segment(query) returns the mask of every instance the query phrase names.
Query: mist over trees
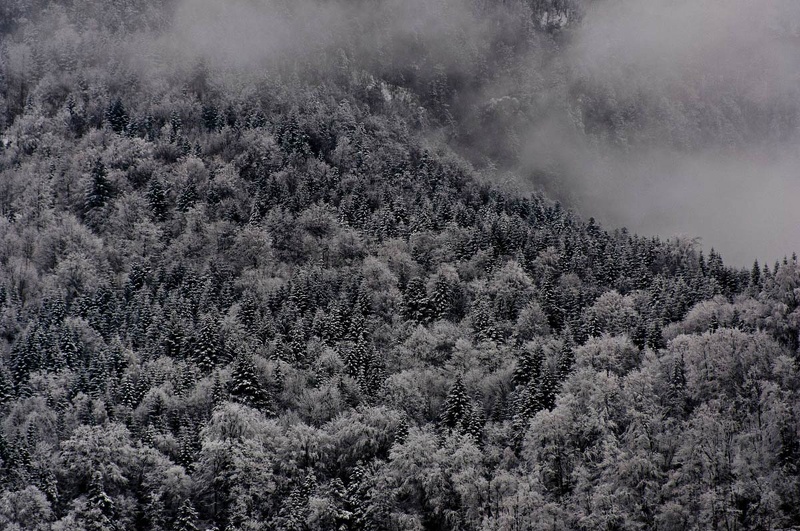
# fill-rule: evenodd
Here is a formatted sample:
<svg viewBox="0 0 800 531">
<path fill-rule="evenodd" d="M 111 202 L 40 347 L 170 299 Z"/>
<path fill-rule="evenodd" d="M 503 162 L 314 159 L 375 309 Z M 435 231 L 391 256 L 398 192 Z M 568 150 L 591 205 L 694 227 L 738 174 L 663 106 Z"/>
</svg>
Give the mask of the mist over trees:
<svg viewBox="0 0 800 531">
<path fill-rule="evenodd" d="M 726 266 L 720 253 L 689 238 L 645 237 L 580 216 L 541 191 L 531 192 L 505 170 L 527 168 L 528 145 L 561 128 L 560 117 L 581 115 L 580 142 L 646 149 L 648 131 L 660 126 L 678 132 L 681 117 L 717 112 L 695 138 L 675 133 L 693 149 L 735 131 L 731 147 L 749 146 L 754 138 L 791 138 L 797 109 L 775 107 L 783 95 L 752 106 L 753 93 L 720 90 L 709 77 L 709 98 L 656 119 L 676 99 L 633 88 L 652 78 L 632 78 L 629 94 L 609 81 L 616 71 L 593 71 L 614 48 L 585 48 L 617 11 L 596 11 L 604 2 L 552 1 L 205 1 L 6 0 L 0 4 L 0 526 L 10 530 L 282 530 L 789 529 L 800 525 L 800 373 L 800 268 L 795 255 L 746 268 Z M 633 63 L 635 74 L 661 44 L 659 32 Z M 627 1 L 611 6 L 636 20 L 650 20 Z M 558 164 L 531 170 L 545 181 L 561 176 Z M 739 11 L 711 27 L 739 27 Z M 789 37 L 795 29 L 787 23 L 770 31 Z"/>
</svg>

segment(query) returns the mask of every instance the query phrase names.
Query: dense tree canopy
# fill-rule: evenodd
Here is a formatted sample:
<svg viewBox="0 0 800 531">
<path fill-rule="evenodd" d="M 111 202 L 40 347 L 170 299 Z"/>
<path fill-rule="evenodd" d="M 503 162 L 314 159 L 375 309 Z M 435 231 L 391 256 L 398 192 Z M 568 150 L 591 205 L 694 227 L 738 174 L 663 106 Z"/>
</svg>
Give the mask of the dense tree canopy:
<svg viewBox="0 0 800 531">
<path fill-rule="evenodd" d="M 705 254 L 691 241 L 642 237 L 587 221 L 538 193 L 528 194 L 487 183 L 500 175 L 474 170 L 438 136 L 451 120 L 468 120 L 458 113 L 458 87 L 470 80 L 423 63 L 416 77 L 395 63 L 387 72 L 356 56 L 323 75 L 312 64 L 273 65 L 269 75 L 247 74 L 196 61 L 143 71 L 130 47 L 156 47 L 174 3 L 79 1 L 63 3 L 5 1 L 0 9 L 0 104 L 0 527 L 7 529 L 291 530 L 312 529 L 778 529 L 800 525 L 800 376 L 797 362 L 800 325 L 800 269 L 796 257 L 752 270 L 728 268 L 714 249 Z M 556 46 L 563 26 L 581 11 L 572 2 L 509 2 L 535 22 L 527 35 Z M 523 43 L 487 42 L 492 58 Z"/>
</svg>

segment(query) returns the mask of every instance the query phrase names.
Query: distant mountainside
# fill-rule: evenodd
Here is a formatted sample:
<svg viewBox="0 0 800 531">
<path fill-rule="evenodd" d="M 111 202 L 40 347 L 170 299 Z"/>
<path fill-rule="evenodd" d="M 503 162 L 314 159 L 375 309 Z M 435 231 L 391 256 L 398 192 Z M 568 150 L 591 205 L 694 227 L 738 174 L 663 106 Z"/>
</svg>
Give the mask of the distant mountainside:
<svg viewBox="0 0 800 531">
<path fill-rule="evenodd" d="M 191 58 L 167 38 L 175 3 L 77 1 L 61 3 L 3 2 L 0 76 L 0 381 L 0 528 L 12 530 L 278 530 L 789 529 L 800 524 L 800 371 L 800 268 L 795 257 L 748 270 L 729 268 L 713 249 L 704 255 L 693 240 L 646 238 L 586 220 L 540 193 L 528 194 L 492 184 L 503 178 L 489 167 L 476 169 L 451 147 L 466 148 L 451 132 L 470 123 L 419 87 L 456 91 L 458 79 L 446 75 L 430 82 L 424 61 L 415 83 L 343 60 L 327 71 L 315 63 L 348 50 L 325 49 L 317 59 L 266 58 L 265 70 Z M 555 47 L 561 27 L 580 11 L 566 3 L 542 16 L 537 3 L 511 3 L 535 16 L 531 34 Z"/>
</svg>

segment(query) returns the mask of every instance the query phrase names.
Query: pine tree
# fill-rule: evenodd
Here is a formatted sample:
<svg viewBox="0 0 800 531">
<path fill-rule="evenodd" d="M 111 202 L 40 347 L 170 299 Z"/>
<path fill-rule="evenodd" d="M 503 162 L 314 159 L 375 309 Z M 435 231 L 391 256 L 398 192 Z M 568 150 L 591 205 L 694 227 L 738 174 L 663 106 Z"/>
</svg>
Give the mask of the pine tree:
<svg viewBox="0 0 800 531">
<path fill-rule="evenodd" d="M 195 205 L 199 197 L 196 184 L 194 180 L 190 179 L 185 185 L 178 196 L 177 203 L 177 207 L 181 212 L 185 212 Z"/>
<path fill-rule="evenodd" d="M 166 329 L 162 344 L 163 354 L 166 356 L 177 359 L 183 355 L 183 346 L 186 341 L 186 335 L 182 327 L 178 322 L 177 318 L 172 318 L 166 325 Z"/>
<path fill-rule="evenodd" d="M 313 472 L 309 472 L 306 476 L 302 484 L 293 488 L 289 496 L 287 497 L 281 510 L 279 519 L 281 524 L 278 529 L 289 531 L 302 531 L 308 529 L 307 521 L 308 505 L 309 498 L 316 489 L 317 481 Z"/>
<path fill-rule="evenodd" d="M 682 355 L 681 358 L 674 363 L 672 371 L 669 377 L 669 386 L 667 396 L 667 405 L 669 413 L 676 417 L 681 418 L 685 417 L 687 402 L 685 368 L 685 363 Z"/>
<path fill-rule="evenodd" d="M 238 356 L 234 364 L 229 385 L 230 394 L 233 399 L 237 401 L 263 411 L 269 414 L 272 414 L 269 394 L 261 384 L 258 377 L 255 366 L 251 358 L 247 355 L 242 354 Z"/>
<path fill-rule="evenodd" d="M 562 348 L 560 349 L 558 361 L 558 373 L 559 379 L 563 381 L 572 369 L 575 359 L 573 348 L 572 339 L 567 335 L 565 335 L 563 341 Z"/>
<path fill-rule="evenodd" d="M 541 372 L 539 387 L 541 394 L 541 399 L 543 408 L 550 410 L 553 408 L 555 402 L 556 394 L 558 387 L 558 382 L 551 369 L 547 368 Z"/>
<path fill-rule="evenodd" d="M 345 334 L 342 311 L 340 306 L 338 303 L 333 305 L 329 313 L 325 322 L 324 333 L 324 338 L 329 345 L 343 338 Z"/>
<path fill-rule="evenodd" d="M 153 178 L 150 182 L 147 194 L 148 204 L 153 216 L 153 219 L 158 222 L 164 221 L 167 216 L 167 207 L 168 209 L 166 191 L 160 180 Z"/>
<path fill-rule="evenodd" d="M 485 424 L 483 416 L 474 408 L 473 408 L 462 422 L 462 433 L 470 437 L 476 442 L 480 443 L 482 437 L 484 424 Z"/>
<path fill-rule="evenodd" d="M 17 463 L 17 459 L 15 453 L 13 445 L 0 432 L 0 484 L 7 485 L 11 485 L 12 478 L 14 474 Z"/>
<path fill-rule="evenodd" d="M 754 263 L 750 273 L 749 282 L 749 286 L 753 294 L 757 294 L 760 289 L 761 285 L 761 270 L 757 259 Z"/>
<path fill-rule="evenodd" d="M 512 383 L 516 386 L 526 386 L 528 382 L 538 380 L 544 357 L 544 352 L 541 346 L 537 346 L 532 353 L 524 349 L 520 354 L 517 365 L 512 376 Z"/>
<path fill-rule="evenodd" d="M 401 418 L 397 428 L 394 434 L 394 439 L 393 443 L 398 445 L 404 443 L 408 435 L 409 431 L 409 426 L 407 418 L 405 416 Z"/>
<path fill-rule="evenodd" d="M 89 487 L 88 500 L 90 509 L 86 516 L 86 526 L 87 531 L 108 531 L 115 530 L 114 519 L 114 505 L 113 500 L 105 493 L 101 471 L 94 471 Z"/>
<path fill-rule="evenodd" d="M 649 324 L 647 328 L 647 346 L 654 350 L 660 350 L 666 347 L 666 343 L 664 339 L 661 325 L 659 320 L 655 320 Z"/>
<path fill-rule="evenodd" d="M 420 277 L 415 277 L 409 281 L 403 296 L 404 310 L 404 314 L 407 319 L 423 323 L 428 319 L 429 311 L 429 303 L 426 289 L 424 281 Z"/>
<path fill-rule="evenodd" d="M 787 475 L 796 476 L 800 467 L 797 462 L 800 460 L 800 441 L 797 436 L 797 431 L 791 420 L 784 416 L 779 420 L 779 431 L 780 443 L 779 450 L 776 457 L 777 463 Z"/>
<path fill-rule="evenodd" d="M 122 384 L 120 387 L 120 394 L 119 403 L 125 407 L 132 409 L 136 406 L 137 402 L 136 398 L 136 394 L 132 379 L 130 375 L 126 375 L 123 380 Z"/>
<path fill-rule="evenodd" d="M 359 311 L 353 311 L 350 318 L 350 324 L 347 336 L 348 338 L 356 341 L 360 338 L 363 337 L 366 332 L 365 316 Z"/>
<path fill-rule="evenodd" d="M 179 440 L 180 445 L 178 459 L 178 464 L 182 465 L 187 471 L 191 472 L 194 461 L 200 446 L 200 442 L 197 429 L 193 421 L 190 418 L 183 421 L 180 431 Z"/>
<path fill-rule="evenodd" d="M 535 414 L 544 409 L 544 398 L 540 382 L 538 378 L 528 382 L 520 391 L 513 405 L 512 426 L 514 435 L 513 440 L 516 447 L 519 447 L 523 439 L 530 420 Z"/>
<path fill-rule="evenodd" d="M 647 345 L 647 341 L 648 333 L 647 326 L 644 320 L 640 320 L 636 324 L 631 331 L 631 340 L 633 344 L 641 350 L 644 350 Z"/>
<path fill-rule="evenodd" d="M 541 289 L 541 305 L 543 310 L 547 316 L 550 327 L 554 330 L 560 330 L 563 324 L 564 318 L 557 291 L 557 273 L 554 271 L 549 271 L 545 276 Z"/>
<path fill-rule="evenodd" d="M 214 131 L 218 129 L 219 123 L 218 110 L 214 105 L 208 104 L 210 105 L 203 105 L 201 114 L 201 118 L 204 126 L 208 131 Z"/>
<path fill-rule="evenodd" d="M 344 494 L 345 508 L 349 515 L 348 521 L 342 523 L 346 526 L 345 529 L 366 530 L 371 529 L 371 523 L 368 517 L 370 498 L 369 486 L 367 482 L 367 472 L 362 462 L 360 460 L 351 471 L 347 487 Z"/>
<path fill-rule="evenodd" d="M 103 207 L 112 196 L 112 188 L 111 183 L 106 176 L 107 172 L 105 166 L 99 158 L 94 162 L 90 175 L 90 179 L 88 187 L 86 191 L 84 203 L 84 214 L 88 215 L 92 212 Z"/>
<path fill-rule="evenodd" d="M 503 338 L 497 326 L 497 320 L 494 312 L 489 302 L 484 299 L 479 299 L 475 304 L 471 314 L 472 322 L 472 326 L 476 339 L 480 341 L 499 341 Z"/>
<path fill-rule="evenodd" d="M 11 375 L 4 366 L 0 365 L 0 410 L 6 404 L 10 403 L 14 398 L 14 382 Z"/>
<path fill-rule="evenodd" d="M 302 314 L 304 314 L 311 309 L 311 302 L 305 280 L 302 275 L 298 275 L 294 282 L 292 282 L 289 293 L 289 302 L 293 303 Z"/>
<path fill-rule="evenodd" d="M 28 330 L 15 344 L 11 354 L 11 367 L 17 395 L 26 397 L 29 390 L 28 385 L 29 374 L 41 368 L 41 354 L 38 343 L 36 340 L 36 328 Z"/>
<path fill-rule="evenodd" d="M 453 308 L 453 303 L 454 295 L 452 287 L 449 281 L 445 277 L 440 275 L 435 282 L 430 302 L 431 310 L 435 319 L 447 319 L 451 317 Z"/>
<path fill-rule="evenodd" d="M 194 348 L 193 357 L 195 362 L 204 373 L 209 373 L 220 360 L 222 348 L 217 323 L 212 317 L 208 317 L 203 322 L 195 343 Z"/>
<path fill-rule="evenodd" d="M 189 499 L 186 499 L 181 506 L 176 519 L 172 527 L 172 531 L 198 531 L 197 522 L 198 524 L 198 515 L 193 505 Z"/>
<path fill-rule="evenodd" d="M 166 510 L 163 498 L 164 496 L 162 491 L 151 491 L 147 496 L 144 506 L 143 515 L 148 531 L 167 531 L 166 525 L 167 519 L 165 515 Z"/>
<path fill-rule="evenodd" d="M 118 98 L 107 108 L 105 115 L 106 120 L 109 124 L 114 132 L 119 133 L 124 132 L 130 121 L 126 110 L 120 99 Z"/>
<path fill-rule="evenodd" d="M 257 322 L 259 311 L 258 305 L 252 294 L 247 293 L 242 298 L 240 305 L 239 318 L 247 330 L 252 331 L 255 329 Z"/>
<path fill-rule="evenodd" d="M 440 421 L 444 426 L 450 429 L 458 429 L 459 432 L 464 428 L 465 420 L 468 421 L 472 411 L 472 405 L 467 393 L 461 377 L 458 377 L 449 392 L 443 405 Z"/>
</svg>

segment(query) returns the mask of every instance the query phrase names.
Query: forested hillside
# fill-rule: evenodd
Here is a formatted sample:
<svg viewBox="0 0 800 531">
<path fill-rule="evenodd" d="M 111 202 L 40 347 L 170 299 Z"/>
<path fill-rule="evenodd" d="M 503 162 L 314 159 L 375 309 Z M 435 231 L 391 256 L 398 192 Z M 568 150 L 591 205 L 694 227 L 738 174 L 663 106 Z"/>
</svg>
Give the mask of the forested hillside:
<svg viewBox="0 0 800 531">
<path fill-rule="evenodd" d="M 438 2 L 436 8 L 470 5 L 475 19 L 514 26 L 519 42 L 500 42 L 495 33 L 452 56 L 461 45 L 400 33 L 373 56 L 347 42 L 359 35 L 332 34 L 294 54 L 276 53 L 242 65 L 188 52 L 167 38 L 183 8 L 175 2 L 79 0 L 61 2 L 8 0 L 0 3 L 0 528 L 10 530 L 300 530 L 789 529 L 800 524 L 800 376 L 798 362 L 800 271 L 796 256 L 744 270 L 724 266 L 721 255 L 688 239 L 646 238 L 601 225 L 544 196 L 505 185 L 500 161 L 512 156 L 491 141 L 509 138 L 477 119 L 468 93 L 528 51 L 555 49 L 581 15 L 578 2 Z M 366 36 L 389 10 L 359 23 Z M 340 0 L 357 11 L 367 2 Z"/>
</svg>

